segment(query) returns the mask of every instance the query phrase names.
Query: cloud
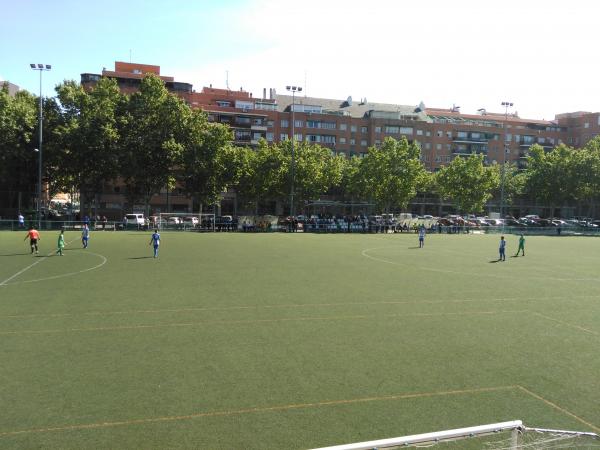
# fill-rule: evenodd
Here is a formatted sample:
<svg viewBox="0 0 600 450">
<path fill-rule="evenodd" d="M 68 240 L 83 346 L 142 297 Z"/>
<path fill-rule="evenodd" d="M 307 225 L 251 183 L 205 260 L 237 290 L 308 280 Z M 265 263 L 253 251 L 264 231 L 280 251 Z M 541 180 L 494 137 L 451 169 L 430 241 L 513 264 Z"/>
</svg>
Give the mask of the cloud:
<svg viewBox="0 0 600 450">
<path fill-rule="evenodd" d="M 494 5 L 476 0 L 401 2 L 391 0 L 343 1 L 338 0 L 293 2 L 284 0 L 260 0 L 241 5 L 229 15 L 228 32 L 234 34 L 232 42 L 251 42 L 244 53 L 180 68 L 174 74 L 178 79 L 194 83 L 196 90 L 211 83 L 216 87 L 225 87 L 227 70 L 231 89 L 243 88 L 259 96 L 264 88 L 274 87 L 280 92 L 289 84 L 305 85 L 307 95 L 332 98 L 366 97 L 371 101 L 416 105 L 422 100 L 429 106 L 448 107 L 454 104 L 461 105 L 463 112 L 472 112 L 481 107 L 497 112 L 503 99 L 513 101 L 523 117 L 552 118 L 555 113 L 572 109 L 577 102 L 583 106 L 600 103 L 600 94 L 592 93 L 593 77 L 600 65 L 588 55 L 594 54 L 594 19 L 599 11 L 595 4 L 586 4 L 587 14 L 581 14 L 581 4 L 568 4 L 556 0 L 523 2 L 510 0 Z M 567 56 L 578 63 L 577 74 L 564 61 Z M 572 17 L 579 24 L 571 33 L 567 27 Z M 573 86 L 574 76 L 585 82 Z"/>
</svg>

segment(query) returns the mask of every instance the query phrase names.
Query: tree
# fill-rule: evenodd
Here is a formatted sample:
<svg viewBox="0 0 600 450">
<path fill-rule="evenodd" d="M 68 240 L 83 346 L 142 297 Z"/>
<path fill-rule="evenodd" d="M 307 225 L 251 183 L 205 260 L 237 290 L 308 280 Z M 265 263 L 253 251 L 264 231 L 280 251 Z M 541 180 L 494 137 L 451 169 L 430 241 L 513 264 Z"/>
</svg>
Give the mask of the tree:
<svg viewBox="0 0 600 450">
<path fill-rule="evenodd" d="M 577 171 L 577 151 L 562 144 L 548 153 L 540 146 L 535 144 L 530 147 L 526 172 L 527 176 L 526 189 L 530 196 L 553 210 L 556 205 L 563 205 L 576 199 L 578 194 L 582 192 L 582 188 Z"/>
<path fill-rule="evenodd" d="M 436 174 L 436 184 L 438 191 L 443 198 L 452 200 L 458 212 L 467 213 L 475 213 L 483 211 L 486 202 L 491 198 L 493 190 L 497 188 L 499 181 L 498 169 L 491 167 L 485 167 L 483 163 L 483 155 L 479 154 L 473 154 L 468 157 L 456 157 L 449 165 L 442 167 L 440 171 Z"/>
<path fill-rule="evenodd" d="M 388 211 L 392 208 L 406 208 L 409 202 L 416 194 L 425 177 L 425 170 L 419 158 L 420 150 L 417 144 L 411 144 L 403 137 L 400 141 L 390 138 L 386 138 L 380 147 L 370 147 L 367 156 L 361 162 L 358 176 L 360 180 L 358 185 L 364 187 L 364 194 L 369 198 L 374 200 L 379 208 Z"/>
<path fill-rule="evenodd" d="M 144 203 L 148 215 L 150 198 L 171 182 L 176 164 L 181 161 L 185 141 L 189 134 L 186 135 L 186 125 L 191 114 L 190 108 L 181 100 L 167 91 L 162 80 L 157 75 L 149 74 L 142 79 L 139 92 L 132 94 L 124 105 L 119 129 L 120 139 L 120 156 L 119 161 L 127 187 L 127 196 L 130 204 L 141 199 Z"/>
<path fill-rule="evenodd" d="M 328 192 L 331 187 L 339 184 L 341 180 L 341 164 L 337 158 L 332 156 L 329 149 L 316 145 L 312 145 L 306 142 L 296 142 L 294 147 L 295 151 L 295 184 L 294 188 L 295 192 L 295 202 L 300 203 L 315 199 Z M 286 141 L 280 144 L 291 165 L 291 141 Z M 286 185 L 286 192 L 291 191 L 291 185 Z M 287 176 L 286 179 L 291 181 L 291 177 Z"/>
<path fill-rule="evenodd" d="M 124 99 L 115 80 L 102 78 L 91 92 L 86 92 L 80 85 L 72 81 L 68 81 L 58 86 L 56 90 L 62 109 L 62 127 L 54 127 L 58 142 L 63 145 L 58 157 L 60 168 L 56 170 L 53 179 L 57 180 L 63 189 L 70 190 L 71 186 L 81 193 L 83 205 L 87 203 L 91 213 L 91 203 L 97 204 L 97 196 L 106 182 L 113 180 L 119 175 L 119 150 L 118 111 L 122 106 Z"/>
<path fill-rule="evenodd" d="M 198 109 L 189 113 L 186 121 L 180 163 L 180 177 L 183 182 L 184 189 L 187 193 L 196 197 L 202 208 L 203 204 L 212 205 L 217 203 L 221 193 L 240 179 L 244 165 L 244 150 L 231 146 L 232 134 L 226 125 L 209 123 L 206 114 Z"/>
<path fill-rule="evenodd" d="M 20 91 L 12 98 L 8 93 L 8 86 L 3 86 L 0 90 L 0 191 L 6 192 L 6 201 L 5 205 L 9 208 L 18 208 L 28 204 L 36 190 L 37 180 L 37 162 L 38 154 L 34 152 L 34 147 L 38 147 L 35 140 L 37 125 L 37 99 L 26 91 Z"/>
</svg>

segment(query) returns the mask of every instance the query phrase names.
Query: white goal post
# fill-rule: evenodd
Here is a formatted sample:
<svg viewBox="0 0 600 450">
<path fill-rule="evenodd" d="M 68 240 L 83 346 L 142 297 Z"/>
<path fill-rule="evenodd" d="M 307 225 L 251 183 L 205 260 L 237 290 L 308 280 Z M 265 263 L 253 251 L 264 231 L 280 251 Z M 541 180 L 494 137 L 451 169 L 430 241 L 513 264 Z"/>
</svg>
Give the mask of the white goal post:
<svg viewBox="0 0 600 450">
<path fill-rule="evenodd" d="M 161 213 L 157 215 L 157 223 L 150 223 L 151 228 L 155 226 L 161 230 L 182 230 L 205 231 L 215 231 L 215 214 L 211 213 L 202 214 L 184 213 Z"/>
<path fill-rule="evenodd" d="M 511 421 L 435 432 L 385 439 L 325 447 L 313 450 L 368 450 L 398 447 L 416 447 L 431 446 L 441 443 L 465 439 L 476 438 L 498 434 L 501 439 L 483 443 L 480 448 L 488 450 L 550 449 L 555 448 L 566 448 L 570 449 L 585 448 L 600 446 L 600 437 L 597 433 L 526 427 L 520 419 Z"/>
</svg>

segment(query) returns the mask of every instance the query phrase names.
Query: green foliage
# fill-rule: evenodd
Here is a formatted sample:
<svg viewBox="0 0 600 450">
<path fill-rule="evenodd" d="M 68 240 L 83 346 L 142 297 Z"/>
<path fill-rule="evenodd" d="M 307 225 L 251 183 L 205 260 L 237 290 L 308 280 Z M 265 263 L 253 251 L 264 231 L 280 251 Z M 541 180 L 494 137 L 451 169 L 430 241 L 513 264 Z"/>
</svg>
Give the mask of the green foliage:
<svg viewBox="0 0 600 450">
<path fill-rule="evenodd" d="M 419 158 L 420 150 L 416 144 L 409 144 L 405 137 L 398 141 L 392 138 L 386 138 L 380 147 L 371 147 L 366 157 L 361 161 L 358 173 L 359 181 L 357 186 L 365 197 L 374 200 L 379 207 L 387 211 L 391 208 L 406 208 L 409 202 L 416 195 L 418 187 L 425 181 L 425 170 Z"/>
<path fill-rule="evenodd" d="M 146 75 L 141 82 L 140 91 L 131 95 L 123 107 L 123 118 L 120 124 L 120 164 L 122 173 L 127 185 L 127 195 L 131 203 L 141 199 L 148 206 L 151 197 L 167 186 L 175 166 L 181 159 L 186 139 L 189 135 L 187 126 L 192 115 L 190 108 L 180 99 L 170 94 L 165 87 L 163 81 L 155 75 Z"/>
<path fill-rule="evenodd" d="M 35 187 L 37 183 L 37 162 L 38 154 L 32 150 L 37 146 L 36 140 L 38 105 L 36 98 L 25 91 L 20 91 L 13 97 L 9 96 L 7 87 L 3 87 L 0 91 L 0 190 L 8 191 L 8 204 L 17 207 L 17 192 L 35 192 Z M 24 199 L 26 204 L 29 199 Z"/>
<path fill-rule="evenodd" d="M 115 179 L 119 174 L 119 123 L 118 110 L 123 107 L 125 99 L 120 93 L 116 81 L 103 77 L 92 91 L 87 92 L 78 84 L 69 80 L 56 88 L 62 111 L 58 126 L 52 128 L 55 134 L 55 141 L 59 147 L 56 158 L 49 166 L 58 168 L 52 177 L 63 190 L 75 189 L 82 193 L 84 202 L 92 199 L 102 188 L 105 183 Z"/>
<path fill-rule="evenodd" d="M 436 175 L 436 183 L 438 191 L 443 198 L 448 199 L 452 199 L 458 211 L 464 213 L 474 213 L 483 211 L 486 202 L 492 197 L 492 191 L 497 188 L 499 181 L 499 171 L 494 167 L 485 167 L 483 163 L 483 155 L 471 155 L 468 157 L 457 157 L 448 165 L 442 168 Z"/>
</svg>

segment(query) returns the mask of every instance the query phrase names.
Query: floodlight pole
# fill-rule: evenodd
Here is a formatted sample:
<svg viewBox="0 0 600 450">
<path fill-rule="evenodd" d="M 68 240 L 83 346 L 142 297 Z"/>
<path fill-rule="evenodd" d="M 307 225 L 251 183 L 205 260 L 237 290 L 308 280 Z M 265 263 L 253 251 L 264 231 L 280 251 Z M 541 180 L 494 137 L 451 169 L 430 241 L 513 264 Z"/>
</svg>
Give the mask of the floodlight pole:
<svg viewBox="0 0 600 450">
<path fill-rule="evenodd" d="M 293 218 L 295 215 L 294 205 L 295 187 L 295 116 L 294 114 L 295 110 L 294 106 L 295 102 L 295 92 L 302 92 L 302 87 L 296 86 L 286 86 L 286 90 L 291 91 L 292 93 L 291 117 L 292 123 L 291 153 L 291 181 L 290 204 L 290 216 Z"/>
<path fill-rule="evenodd" d="M 504 233 L 504 222 L 503 211 L 504 207 L 505 187 L 505 172 L 506 154 L 509 147 L 509 143 L 507 143 L 507 127 L 508 113 L 508 109 L 513 106 L 512 102 L 504 101 L 500 104 L 505 107 L 505 121 L 503 126 L 504 130 L 504 137 L 503 154 L 501 174 L 501 188 L 500 211 L 500 218 L 502 221 L 502 230 Z"/>
<path fill-rule="evenodd" d="M 39 64 L 30 64 L 30 67 L 34 70 L 39 71 L 39 121 L 38 163 L 38 198 L 37 207 L 38 229 L 41 229 L 42 185 L 42 157 L 43 115 L 42 83 L 42 72 L 51 70 L 51 65 L 46 65 L 37 63 Z"/>
</svg>

